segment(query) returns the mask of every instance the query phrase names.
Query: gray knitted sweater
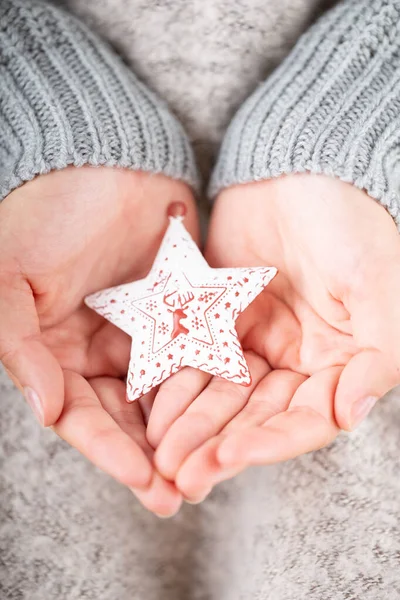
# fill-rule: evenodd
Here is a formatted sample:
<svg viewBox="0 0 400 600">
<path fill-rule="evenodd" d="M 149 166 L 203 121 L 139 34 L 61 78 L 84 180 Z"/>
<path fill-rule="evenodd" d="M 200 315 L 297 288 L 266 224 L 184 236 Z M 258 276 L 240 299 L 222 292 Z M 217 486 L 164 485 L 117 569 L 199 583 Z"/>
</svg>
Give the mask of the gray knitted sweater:
<svg viewBox="0 0 400 600">
<path fill-rule="evenodd" d="M 236 69 L 241 69 L 243 83 L 233 102 L 231 88 L 224 94 L 218 85 L 219 53 L 227 52 L 223 44 L 212 49 L 213 62 L 203 65 L 199 46 L 199 70 L 193 73 L 184 60 L 188 45 L 207 44 L 207 32 L 217 21 L 218 3 L 200 5 L 179 2 L 163 8 L 157 3 L 68 0 L 65 11 L 46 0 L 0 0 L 0 194 L 2 199 L 14 188 L 37 175 L 72 164 L 110 165 L 159 172 L 184 180 L 196 188 L 198 181 L 190 145 L 179 123 L 162 101 L 135 77 L 134 70 L 162 93 L 185 123 L 206 176 L 225 127 L 237 103 L 247 95 L 251 88 L 279 62 L 318 9 L 325 8 L 327 2 L 284 2 L 281 9 L 258 2 L 238 20 L 238 4 L 226 16 L 227 34 L 240 37 L 242 28 L 251 27 L 251 19 L 270 17 L 269 35 L 284 24 L 287 13 L 299 11 L 277 52 L 260 53 L 258 74 L 253 68 L 250 80 L 246 71 L 246 54 Z M 395 219 L 399 221 L 400 75 L 400 0 L 347 0 L 321 17 L 300 40 L 286 60 L 255 91 L 236 114 L 226 136 L 211 182 L 211 195 L 215 195 L 222 187 L 292 172 L 309 171 L 334 175 L 363 189 L 386 206 Z M 184 107 L 198 78 L 210 74 L 215 84 L 215 95 L 206 88 L 203 102 L 197 98 L 197 118 Z M 151 31 L 160 10 L 169 10 L 172 16 L 164 38 L 152 39 Z M 165 61 L 152 76 L 152 46 L 165 44 Z M 185 78 L 188 97 L 174 98 L 175 78 Z M 94 32 L 96 28 L 117 47 L 111 50 Z M 135 63 L 135 47 L 141 48 L 142 63 Z M 178 10 L 180 30 L 173 22 Z M 77 12 L 82 19 L 74 18 L 67 9 Z M 174 57 L 178 57 L 176 68 L 170 68 Z M 146 42 L 150 52 L 142 53 Z M 92 31 L 82 23 L 88 20 Z M 149 24 L 142 30 L 146 16 Z"/>
</svg>

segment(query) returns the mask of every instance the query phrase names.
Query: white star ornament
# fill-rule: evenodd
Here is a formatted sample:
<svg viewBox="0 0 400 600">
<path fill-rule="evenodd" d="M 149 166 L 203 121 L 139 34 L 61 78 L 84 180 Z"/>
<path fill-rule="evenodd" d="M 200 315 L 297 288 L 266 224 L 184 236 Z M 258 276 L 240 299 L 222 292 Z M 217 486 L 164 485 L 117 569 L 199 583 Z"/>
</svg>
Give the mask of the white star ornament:
<svg viewBox="0 0 400 600">
<path fill-rule="evenodd" d="M 182 217 L 172 217 L 150 273 L 144 279 L 97 292 L 87 297 L 85 302 L 91 308 L 132 337 L 132 348 L 127 380 L 127 401 L 136 400 L 185 366 L 190 366 L 239 384 L 250 385 L 251 378 L 235 328 L 235 320 L 265 288 L 278 271 L 272 267 L 214 269 L 209 267 L 197 246 L 184 226 Z"/>
</svg>

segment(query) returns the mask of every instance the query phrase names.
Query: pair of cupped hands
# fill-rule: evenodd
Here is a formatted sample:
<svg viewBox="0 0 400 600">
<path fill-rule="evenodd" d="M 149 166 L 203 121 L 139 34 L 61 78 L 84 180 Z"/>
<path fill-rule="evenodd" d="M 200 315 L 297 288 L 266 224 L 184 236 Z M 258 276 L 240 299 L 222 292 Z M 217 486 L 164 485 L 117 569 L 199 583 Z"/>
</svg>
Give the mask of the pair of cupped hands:
<svg viewBox="0 0 400 600">
<path fill-rule="evenodd" d="M 0 357 L 10 376 L 24 394 L 40 422 L 58 434 L 100 468 L 131 489 L 145 507 L 162 517 L 176 513 L 183 501 L 198 502 L 205 498 L 216 483 L 232 477 L 250 465 L 270 464 L 296 457 L 330 443 L 341 429 L 352 430 L 364 419 L 376 401 L 400 381 L 400 238 L 392 217 L 363 191 L 333 178 L 303 174 L 229 188 L 220 194 L 214 205 L 204 254 L 212 267 L 275 266 L 279 271 L 275 279 L 237 321 L 237 328 L 252 376 L 251 387 L 243 387 L 190 368 L 185 368 L 138 402 L 126 403 L 124 378 L 127 372 L 131 338 L 83 305 L 84 296 L 101 289 L 146 276 L 167 226 L 166 209 L 171 202 L 182 202 L 187 205 L 186 228 L 199 240 L 196 204 L 188 186 L 163 176 L 110 168 L 71 168 L 40 176 L 11 193 L 0 206 Z"/>
</svg>

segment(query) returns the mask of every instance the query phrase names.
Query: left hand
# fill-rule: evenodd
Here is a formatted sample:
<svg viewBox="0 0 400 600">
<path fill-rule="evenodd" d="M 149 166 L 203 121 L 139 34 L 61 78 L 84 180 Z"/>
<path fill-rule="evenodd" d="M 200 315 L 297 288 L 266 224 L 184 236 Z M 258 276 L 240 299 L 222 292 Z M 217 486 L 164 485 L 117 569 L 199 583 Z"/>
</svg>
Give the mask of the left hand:
<svg viewBox="0 0 400 600">
<path fill-rule="evenodd" d="M 276 463 L 319 448 L 331 442 L 341 429 L 351 430 L 364 418 L 375 401 L 400 382 L 400 238 L 394 222 L 385 209 L 361 191 L 336 179 L 305 174 L 231 188 L 223 192 L 216 202 L 208 239 L 207 258 L 213 267 L 271 265 L 280 269 L 277 277 L 238 320 L 238 330 L 253 377 L 252 387 L 246 388 L 186 368 L 160 387 L 148 425 L 147 437 L 156 450 L 155 462 L 160 474 L 174 481 L 187 499 L 197 502 L 208 494 L 215 483 L 232 476 L 249 465 Z"/>
<path fill-rule="evenodd" d="M 108 167 L 95 168 L 87 166 L 81 168 L 71 167 L 39 176 L 13 191 L 0 205 L 0 360 L 17 386 L 21 389 L 42 425 L 53 427 L 57 434 L 77 449 L 98 467 L 132 490 L 149 510 L 165 516 L 175 513 L 181 504 L 181 495 L 172 484 L 163 480 L 155 470 L 152 461 L 153 450 L 146 441 L 146 423 L 139 403 L 126 404 L 123 378 L 127 372 L 131 343 L 130 337 L 82 304 L 84 297 L 97 290 L 142 277 L 147 273 L 168 224 L 167 207 L 174 201 L 183 202 L 187 208 L 186 224 L 193 236 L 197 234 L 197 215 L 193 195 L 185 184 L 165 176 Z"/>
</svg>

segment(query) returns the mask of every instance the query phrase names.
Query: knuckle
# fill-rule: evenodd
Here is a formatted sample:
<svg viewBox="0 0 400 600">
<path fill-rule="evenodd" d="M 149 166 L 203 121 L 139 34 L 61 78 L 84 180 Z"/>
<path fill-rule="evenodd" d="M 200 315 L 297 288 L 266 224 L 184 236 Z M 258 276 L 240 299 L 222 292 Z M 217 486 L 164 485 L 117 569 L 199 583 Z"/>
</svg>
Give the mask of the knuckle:
<svg viewBox="0 0 400 600">
<path fill-rule="evenodd" d="M 189 420 L 193 422 L 194 420 L 198 426 L 202 426 L 208 431 L 213 431 L 219 428 L 219 422 L 218 415 L 213 413 L 206 412 L 198 409 L 191 409 L 189 408 L 186 413 L 180 417 L 177 422 L 182 427 L 186 427 Z"/>
<path fill-rule="evenodd" d="M 143 427 L 143 420 L 139 418 L 138 414 L 133 412 L 129 410 L 119 410 L 115 411 L 109 412 L 110 415 L 117 424 L 121 426 L 129 426 L 130 429 L 140 428 Z"/>
<path fill-rule="evenodd" d="M 209 385 L 209 390 L 218 395 L 226 397 L 228 396 L 232 399 L 241 399 L 245 396 L 249 389 L 227 381 L 220 378 L 213 378 Z"/>
<path fill-rule="evenodd" d="M 318 431 L 318 435 L 315 439 L 317 448 L 322 448 L 330 444 L 335 438 L 338 432 L 338 428 L 333 423 L 329 423 L 328 419 L 314 408 L 307 406 L 298 406 L 289 409 L 289 412 L 303 416 L 305 416 L 314 421 L 313 431 Z"/>
<path fill-rule="evenodd" d="M 84 395 L 76 396 L 70 395 L 69 397 L 67 396 L 65 400 L 65 410 L 67 410 L 70 416 L 73 410 L 75 417 L 77 413 L 81 413 L 83 410 L 83 414 L 88 414 L 85 412 L 89 410 L 93 411 L 93 422 L 95 422 L 95 419 L 101 409 L 100 405 L 97 403 L 96 399 L 88 395 Z"/>
<path fill-rule="evenodd" d="M 7 367 L 8 365 L 13 363 L 17 352 L 18 351 L 14 348 L 9 348 L 5 342 L 0 336 L 0 362 L 4 364 L 3 365 Z"/>
<path fill-rule="evenodd" d="M 244 408 L 243 411 L 246 415 L 251 416 L 256 416 L 268 412 L 267 405 L 265 401 L 260 399 L 250 399 L 249 401 Z"/>
<path fill-rule="evenodd" d="M 159 390 L 158 395 L 169 397 L 172 395 L 177 396 L 185 396 L 188 392 L 187 387 L 178 381 L 173 379 L 173 378 L 168 379 L 161 385 Z"/>
</svg>

